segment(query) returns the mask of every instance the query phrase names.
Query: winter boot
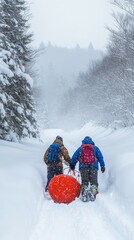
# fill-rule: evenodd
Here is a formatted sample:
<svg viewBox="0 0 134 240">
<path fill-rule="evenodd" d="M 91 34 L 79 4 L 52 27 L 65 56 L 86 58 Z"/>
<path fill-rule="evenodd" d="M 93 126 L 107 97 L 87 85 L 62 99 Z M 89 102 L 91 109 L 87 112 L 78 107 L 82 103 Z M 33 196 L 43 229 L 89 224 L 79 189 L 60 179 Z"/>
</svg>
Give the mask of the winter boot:
<svg viewBox="0 0 134 240">
<path fill-rule="evenodd" d="M 98 193 L 98 188 L 96 187 L 98 186 L 92 185 L 89 190 L 89 194 L 88 192 L 89 196 L 89 200 L 91 201 L 95 201 L 97 193 Z"/>
<path fill-rule="evenodd" d="M 83 186 L 81 192 L 81 200 L 84 202 L 88 202 L 90 200 L 89 195 L 89 190 L 88 186 Z"/>
</svg>

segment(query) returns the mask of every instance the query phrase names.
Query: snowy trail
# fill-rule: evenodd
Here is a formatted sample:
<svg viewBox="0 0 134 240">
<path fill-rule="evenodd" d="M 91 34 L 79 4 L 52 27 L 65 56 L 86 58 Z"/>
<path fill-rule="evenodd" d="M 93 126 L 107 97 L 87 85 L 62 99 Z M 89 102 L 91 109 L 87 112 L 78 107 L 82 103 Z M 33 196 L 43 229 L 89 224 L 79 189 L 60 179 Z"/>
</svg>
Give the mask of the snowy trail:
<svg viewBox="0 0 134 240">
<path fill-rule="evenodd" d="M 30 240 L 38 240 L 49 239 L 53 240 L 56 239 L 63 240 L 61 239 L 67 240 L 65 239 L 72 240 L 80 240 L 82 239 L 87 240 L 91 239 L 98 240 L 102 240 L 106 239 L 113 240 L 117 239 L 120 240 L 132 240 L 133 233 L 134 233 L 132 220 L 128 219 L 128 216 L 124 215 L 125 214 L 120 214 L 119 208 L 112 202 L 108 203 L 108 196 L 99 196 L 95 203 L 91 203 L 93 202 L 83 203 L 78 199 L 74 202 L 68 205 L 62 204 L 56 204 L 51 200 L 45 200 L 41 212 L 38 224 Z"/>
<path fill-rule="evenodd" d="M 107 219 L 108 223 L 118 232 L 122 239 L 132 240 L 132 237 L 134 233 L 134 228 L 133 219 L 128 214 L 125 209 L 123 204 L 120 204 L 115 201 L 112 197 L 112 195 L 110 198 L 110 195 L 106 195 L 106 196 L 99 199 L 98 198 L 102 211 L 100 211 L 104 214 Z M 119 237 L 118 239 L 120 239 Z"/>
</svg>

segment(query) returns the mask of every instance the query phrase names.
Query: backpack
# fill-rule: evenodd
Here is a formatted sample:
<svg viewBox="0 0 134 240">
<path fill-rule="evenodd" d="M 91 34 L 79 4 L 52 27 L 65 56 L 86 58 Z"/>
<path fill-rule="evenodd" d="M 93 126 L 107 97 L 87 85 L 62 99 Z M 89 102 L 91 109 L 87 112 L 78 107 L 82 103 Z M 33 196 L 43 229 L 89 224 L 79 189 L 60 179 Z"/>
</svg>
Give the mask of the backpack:
<svg viewBox="0 0 134 240">
<path fill-rule="evenodd" d="M 56 164 L 60 162 L 60 155 L 61 147 L 59 143 L 55 143 L 51 144 L 48 151 L 47 162 L 49 164 Z"/>
<path fill-rule="evenodd" d="M 95 162 L 96 160 L 95 154 L 94 151 L 94 146 L 91 144 L 83 144 L 82 146 L 82 150 L 80 159 L 80 163 L 89 164 L 91 164 Z"/>
</svg>

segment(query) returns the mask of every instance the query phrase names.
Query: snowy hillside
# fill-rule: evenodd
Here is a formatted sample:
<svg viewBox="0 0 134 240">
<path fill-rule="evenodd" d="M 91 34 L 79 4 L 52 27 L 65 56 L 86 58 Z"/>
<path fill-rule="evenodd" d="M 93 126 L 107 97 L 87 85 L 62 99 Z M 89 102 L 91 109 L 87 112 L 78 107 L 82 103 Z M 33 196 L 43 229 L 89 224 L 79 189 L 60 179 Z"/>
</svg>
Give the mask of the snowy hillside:
<svg viewBox="0 0 134 240">
<path fill-rule="evenodd" d="M 1 191 L 0 204 L 0 239 L 3 240 L 63 240 L 90 240 L 88 239 L 97 240 L 116 240 L 134 240 L 134 194 L 133 190 L 134 182 L 134 152 L 133 148 L 134 142 L 134 129 L 122 129 L 114 132 L 110 129 L 106 129 L 88 124 L 81 129 L 70 132 L 65 132 L 59 129 L 53 130 L 45 130 L 42 134 L 43 144 L 24 142 L 20 144 L 0 141 L 0 150 L 1 154 L 0 163 L 0 187 Z M 70 155 L 81 145 L 81 141 L 85 136 L 90 135 L 101 150 L 105 158 L 106 166 L 106 172 L 103 174 L 99 171 L 99 193 L 95 202 L 90 202 L 84 203 L 79 199 L 73 202 L 68 205 L 64 204 L 56 204 L 51 200 L 44 198 L 44 194 L 43 187 L 46 182 L 46 167 L 43 161 L 43 155 L 45 150 L 54 139 L 57 134 L 63 136 L 65 146 L 68 148 Z"/>
</svg>

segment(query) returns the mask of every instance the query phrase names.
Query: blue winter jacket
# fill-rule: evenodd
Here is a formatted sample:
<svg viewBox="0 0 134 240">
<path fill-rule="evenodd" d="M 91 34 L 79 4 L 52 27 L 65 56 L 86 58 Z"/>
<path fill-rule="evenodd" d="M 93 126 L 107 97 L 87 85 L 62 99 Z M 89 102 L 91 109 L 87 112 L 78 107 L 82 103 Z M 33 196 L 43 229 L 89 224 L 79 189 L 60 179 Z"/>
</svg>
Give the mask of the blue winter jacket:
<svg viewBox="0 0 134 240">
<path fill-rule="evenodd" d="M 90 137 L 86 137 L 82 142 L 82 144 L 92 144 L 94 146 L 94 150 L 95 156 L 97 160 L 93 163 L 92 164 L 88 164 L 80 163 L 80 158 L 82 150 L 82 146 L 78 148 L 74 154 L 73 155 L 71 160 L 70 161 L 70 165 L 74 165 L 75 166 L 79 160 L 79 169 L 86 168 L 90 167 L 88 166 L 93 166 L 95 168 L 99 169 L 98 163 L 98 161 L 101 167 L 105 167 L 105 165 L 102 153 L 101 152 L 97 146 L 95 146 L 95 145 L 91 138 Z"/>
</svg>

